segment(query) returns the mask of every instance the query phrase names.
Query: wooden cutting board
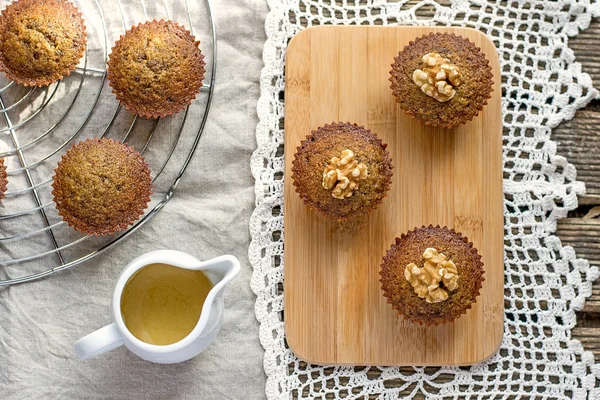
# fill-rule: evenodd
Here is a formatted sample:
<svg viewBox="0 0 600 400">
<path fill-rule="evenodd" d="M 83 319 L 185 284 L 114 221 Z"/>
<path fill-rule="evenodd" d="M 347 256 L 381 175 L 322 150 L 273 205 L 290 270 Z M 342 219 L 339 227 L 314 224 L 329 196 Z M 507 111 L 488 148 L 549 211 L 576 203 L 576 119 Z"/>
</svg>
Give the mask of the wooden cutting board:
<svg viewBox="0 0 600 400">
<path fill-rule="evenodd" d="M 502 131 L 500 70 L 496 48 L 483 33 L 467 28 L 323 26 L 304 30 L 293 38 L 287 50 L 285 97 L 285 237 L 284 251 L 285 275 L 284 301 L 287 343 L 298 357 L 312 363 L 372 365 L 449 365 L 477 363 L 497 352 L 503 335 L 503 244 Z M 291 167 L 296 148 L 307 134 L 324 124 L 339 121 L 355 122 L 372 130 L 387 144 L 394 164 L 393 183 L 387 197 L 357 234 L 342 233 L 333 223 L 324 220 L 306 207 L 295 192 L 291 178 Z M 379 274 L 382 258 L 396 237 L 416 227 L 431 224 L 452 227 L 467 236 L 479 250 L 485 265 L 485 283 L 474 307 L 453 323 L 438 327 L 423 327 L 403 320 L 386 301 L 380 288 Z M 495 81 L 493 96 L 485 108 L 473 121 L 449 131 L 427 127 L 405 115 L 397 104 L 390 90 L 389 73 L 394 56 L 412 40 L 431 31 L 453 32 L 469 39 L 482 49 L 491 64 Z"/>
</svg>

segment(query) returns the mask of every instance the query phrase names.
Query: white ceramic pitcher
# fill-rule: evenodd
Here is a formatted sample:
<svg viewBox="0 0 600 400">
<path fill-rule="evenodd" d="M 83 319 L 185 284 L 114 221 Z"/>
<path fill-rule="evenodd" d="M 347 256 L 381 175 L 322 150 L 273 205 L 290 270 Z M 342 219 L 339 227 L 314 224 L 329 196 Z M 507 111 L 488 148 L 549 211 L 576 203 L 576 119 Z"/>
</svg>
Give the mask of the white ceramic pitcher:
<svg viewBox="0 0 600 400">
<path fill-rule="evenodd" d="M 123 345 L 135 354 L 146 360 L 157 363 L 178 363 L 194 357 L 204 350 L 216 337 L 222 325 L 224 304 L 222 295 L 225 287 L 238 273 L 240 269 L 239 261 L 233 256 L 225 255 L 202 262 L 190 255 L 182 252 L 170 250 L 158 250 L 143 255 L 130 262 L 124 269 L 117 282 L 112 299 L 111 310 L 114 322 L 82 338 L 75 343 L 75 349 L 80 359 L 84 360 L 92 358 Z M 152 345 L 137 339 L 127 328 L 123 320 L 120 308 L 122 292 L 129 279 L 135 272 L 148 265 L 157 263 L 162 263 L 185 269 L 196 270 L 202 270 L 212 282 L 213 286 L 204 303 L 199 321 L 190 334 L 178 342 L 168 345 Z"/>
</svg>

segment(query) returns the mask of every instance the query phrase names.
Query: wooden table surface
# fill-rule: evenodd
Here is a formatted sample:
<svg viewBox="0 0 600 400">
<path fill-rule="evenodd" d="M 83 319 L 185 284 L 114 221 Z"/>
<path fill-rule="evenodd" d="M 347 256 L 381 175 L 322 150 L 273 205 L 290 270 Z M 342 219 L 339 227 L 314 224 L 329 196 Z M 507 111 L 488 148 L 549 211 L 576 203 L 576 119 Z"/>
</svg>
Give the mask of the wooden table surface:
<svg viewBox="0 0 600 400">
<path fill-rule="evenodd" d="M 556 151 L 576 167 L 578 179 L 586 184 L 586 195 L 579 198 L 579 207 L 569 213 L 568 218 L 560 220 L 557 227 L 557 235 L 562 241 L 563 245 L 568 245 L 574 248 L 578 257 L 587 259 L 591 265 L 600 266 L 600 156 L 600 99 L 593 101 L 585 108 L 578 111 L 572 120 L 562 123 L 552 131 L 552 137 L 558 144 Z M 573 337 L 581 341 L 585 350 L 592 351 L 596 357 L 596 362 L 600 361 L 600 278 L 593 286 L 593 294 L 587 301 L 585 307 L 577 316 L 577 326 L 572 330 Z M 569 47 L 575 51 L 576 61 L 581 63 L 584 71 L 591 75 L 595 87 L 600 89 L 600 19 L 594 19 L 589 28 L 569 40 Z"/>
</svg>

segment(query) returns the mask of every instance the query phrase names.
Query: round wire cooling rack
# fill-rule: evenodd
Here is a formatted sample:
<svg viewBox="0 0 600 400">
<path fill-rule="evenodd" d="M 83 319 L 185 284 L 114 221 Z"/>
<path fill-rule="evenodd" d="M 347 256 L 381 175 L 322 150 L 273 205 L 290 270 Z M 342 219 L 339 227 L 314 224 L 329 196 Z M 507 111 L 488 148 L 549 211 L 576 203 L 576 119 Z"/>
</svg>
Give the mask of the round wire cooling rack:
<svg viewBox="0 0 600 400">
<path fill-rule="evenodd" d="M 0 286 L 35 280 L 80 264 L 118 243 L 138 229 L 164 207 L 173 195 L 196 150 L 207 120 L 213 94 L 216 68 L 216 32 L 209 0 L 198 1 L 180 0 L 72 0 L 85 17 L 88 43 L 85 54 L 76 70 L 62 80 L 45 88 L 28 88 L 9 81 L 0 73 L 0 156 L 8 167 L 9 188 L 0 206 Z M 151 168 L 154 190 L 151 202 L 144 215 L 126 231 L 107 237 L 85 236 L 71 229 L 58 215 L 53 203 L 51 183 L 54 169 L 62 154 L 74 143 L 92 137 L 111 137 L 132 146 L 144 155 Z M 153 19 L 171 19 L 185 26 L 198 39 L 207 64 L 204 84 L 195 101 L 184 111 L 172 117 L 147 120 L 133 115 L 118 103 L 107 84 L 105 67 L 110 47 L 126 30 L 140 22 Z M 0 9 L 4 9 L 11 1 L 0 0 Z"/>
</svg>

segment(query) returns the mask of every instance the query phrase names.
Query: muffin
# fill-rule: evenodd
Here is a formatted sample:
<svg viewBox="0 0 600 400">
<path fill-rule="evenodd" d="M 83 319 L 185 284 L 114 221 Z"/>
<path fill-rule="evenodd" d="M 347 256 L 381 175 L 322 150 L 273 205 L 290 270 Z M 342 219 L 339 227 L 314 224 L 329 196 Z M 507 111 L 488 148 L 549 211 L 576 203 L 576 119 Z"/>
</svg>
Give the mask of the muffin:
<svg viewBox="0 0 600 400">
<path fill-rule="evenodd" d="M 417 324 L 432 325 L 444 324 L 453 321 L 466 312 L 476 300 L 484 280 L 483 264 L 477 250 L 462 234 L 444 227 L 430 225 L 415 229 L 397 238 L 384 258 L 381 266 L 380 281 L 384 296 L 394 309 L 406 319 Z"/>
<path fill-rule="evenodd" d="M 483 109 L 491 95 L 493 82 L 491 68 L 488 61 L 478 47 L 464 37 L 446 33 L 430 33 L 409 43 L 397 56 L 390 72 L 391 89 L 401 108 L 409 115 L 432 127 L 451 128 L 471 120 Z"/>
<path fill-rule="evenodd" d="M 115 95 L 131 112 L 146 118 L 156 118 L 174 114 L 182 110 L 192 102 L 201 89 L 205 71 L 204 57 L 199 48 L 200 42 L 195 40 L 194 36 L 183 27 L 172 21 L 155 20 L 135 26 L 128 31 L 116 42 L 109 57 L 107 77 Z"/>
<path fill-rule="evenodd" d="M 339 122 L 323 126 L 314 131 L 301 142 L 294 157 L 292 168 L 292 179 L 297 193 L 307 206 L 324 216 L 334 219 L 339 222 L 359 220 L 375 209 L 386 195 L 391 183 L 392 171 L 392 162 L 389 154 L 386 150 L 386 145 L 369 130 L 356 124 Z"/>
<path fill-rule="evenodd" d="M 125 229 L 141 216 L 148 205 L 152 191 L 152 182 L 148 165 L 142 156 L 131 147 L 110 139 L 89 139 L 75 145 L 64 154 L 56 169 L 52 184 L 54 199 L 59 215 L 73 228 L 86 234 L 99 235 L 108 235 Z"/>
<path fill-rule="evenodd" d="M 5 195 L 7 188 L 8 181 L 7 178 L 7 169 L 4 162 L 4 159 L 0 159 L 0 202 L 5 196 Z"/>
<path fill-rule="evenodd" d="M 67 76 L 76 66 L 83 55 L 86 44 L 86 29 L 81 13 L 72 3 L 66 0 L 17 0 L 8 5 L 0 14 L 0 69 L 9 79 L 26 86 L 46 86 Z"/>
</svg>

